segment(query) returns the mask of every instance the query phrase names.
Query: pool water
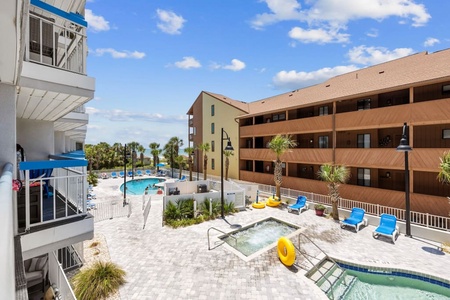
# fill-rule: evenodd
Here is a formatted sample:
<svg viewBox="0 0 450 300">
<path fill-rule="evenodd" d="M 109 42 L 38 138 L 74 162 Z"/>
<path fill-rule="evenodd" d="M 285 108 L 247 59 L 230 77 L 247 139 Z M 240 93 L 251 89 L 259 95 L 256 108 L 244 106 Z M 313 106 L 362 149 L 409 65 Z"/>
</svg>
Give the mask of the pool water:
<svg viewBox="0 0 450 300">
<path fill-rule="evenodd" d="M 148 186 L 148 194 L 156 194 L 158 188 L 156 184 L 166 181 L 162 178 L 146 178 L 144 179 L 137 179 L 131 180 L 126 182 L 127 192 L 127 194 L 134 195 L 143 195 L 145 191 L 145 190 Z M 123 183 L 120 187 L 120 191 L 123 192 L 124 185 Z"/>
<path fill-rule="evenodd" d="M 287 236 L 300 228 L 298 228 L 275 219 L 271 218 L 239 230 L 231 234 L 232 237 L 226 236 L 221 238 L 232 247 L 236 249 L 246 256 L 249 256 L 269 245 L 277 241 L 282 236 Z"/>
<path fill-rule="evenodd" d="M 439 300 L 450 300 L 450 291 L 448 288 L 427 282 L 418 279 L 406 278 L 405 277 L 382 274 L 373 274 L 351 270 L 346 270 L 346 273 L 351 276 L 356 276 L 357 278 L 352 286 L 344 296 L 342 299 L 349 300 L 361 300 L 365 299 L 370 300 L 387 299 L 410 300 L 408 299 L 424 300 L 428 299 Z"/>
</svg>

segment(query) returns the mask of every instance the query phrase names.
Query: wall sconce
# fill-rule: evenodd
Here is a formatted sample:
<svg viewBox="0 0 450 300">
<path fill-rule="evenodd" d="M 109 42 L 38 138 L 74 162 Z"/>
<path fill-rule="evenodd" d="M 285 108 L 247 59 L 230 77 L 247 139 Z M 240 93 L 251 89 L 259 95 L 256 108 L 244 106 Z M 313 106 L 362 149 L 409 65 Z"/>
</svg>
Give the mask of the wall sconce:
<svg viewBox="0 0 450 300">
<path fill-rule="evenodd" d="M 391 176 L 390 172 L 386 172 L 386 178 L 390 178 L 390 174 Z"/>
<path fill-rule="evenodd" d="M 315 141 L 312 139 L 311 138 L 309 142 L 312 143 Z"/>
</svg>

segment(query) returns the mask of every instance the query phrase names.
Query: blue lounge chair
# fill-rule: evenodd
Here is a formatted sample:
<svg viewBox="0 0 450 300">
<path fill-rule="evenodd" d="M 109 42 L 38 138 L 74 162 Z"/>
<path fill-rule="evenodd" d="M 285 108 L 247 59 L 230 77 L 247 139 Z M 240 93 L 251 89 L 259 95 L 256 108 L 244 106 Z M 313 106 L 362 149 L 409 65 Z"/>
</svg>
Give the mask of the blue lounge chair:
<svg viewBox="0 0 450 300">
<path fill-rule="evenodd" d="M 298 196 L 296 203 L 292 205 L 288 206 L 288 212 L 296 211 L 300 214 L 302 211 L 303 210 L 307 210 L 308 206 L 307 208 L 306 202 L 307 198 L 304 196 Z"/>
<path fill-rule="evenodd" d="M 367 226 L 368 222 L 368 221 L 365 217 L 364 219 L 365 214 L 365 210 L 360 208 L 354 207 L 349 217 L 340 222 L 341 228 L 343 228 L 347 226 L 350 226 L 355 228 L 356 232 L 358 232 L 361 225 Z"/>
<path fill-rule="evenodd" d="M 397 223 L 397 219 L 394 215 L 386 214 L 382 214 L 380 219 L 380 223 L 378 227 L 374 230 L 372 234 L 374 238 L 378 238 L 380 235 L 390 237 L 392 238 L 392 242 L 395 243 L 395 241 L 399 232 L 398 225 L 397 227 L 396 221 Z"/>
<path fill-rule="evenodd" d="M 151 171 L 149 170 L 145 170 L 146 175 L 150 176 L 151 175 Z"/>
<path fill-rule="evenodd" d="M 128 171 L 127 174 L 128 177 L 132 177 L 133 176 L 133 172 L 132 171 Z"/>
<path fill-rule="evenodd" d="M 116 172 L 111 172 L 111 178 L 118 178 L 118 177 Z"/>
<path fill-rule="evenodd" d="M 122 179 L 124 177 L 124 173 L 125 172 L 121 171 L 120 170 L 119 175 Z"/>
<path fill-rule="evenodd" d="M 139 176 L 143 176 L 143 174 L 141 170 L 137 170 L 136 175 Z"/>
</svg>

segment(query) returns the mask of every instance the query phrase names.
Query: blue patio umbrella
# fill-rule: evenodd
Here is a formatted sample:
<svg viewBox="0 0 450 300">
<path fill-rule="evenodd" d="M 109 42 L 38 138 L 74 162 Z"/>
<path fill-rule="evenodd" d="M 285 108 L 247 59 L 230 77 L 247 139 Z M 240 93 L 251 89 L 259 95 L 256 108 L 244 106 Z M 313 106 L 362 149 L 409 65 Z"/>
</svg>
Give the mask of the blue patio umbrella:
<svg viewBox="0 0 450 300">
<path fill-rule="evenodd" d="M 159 167 L 163 167 L 166 165 L 163 163 L 159 163 L 155 166 Z"/>
</svg>

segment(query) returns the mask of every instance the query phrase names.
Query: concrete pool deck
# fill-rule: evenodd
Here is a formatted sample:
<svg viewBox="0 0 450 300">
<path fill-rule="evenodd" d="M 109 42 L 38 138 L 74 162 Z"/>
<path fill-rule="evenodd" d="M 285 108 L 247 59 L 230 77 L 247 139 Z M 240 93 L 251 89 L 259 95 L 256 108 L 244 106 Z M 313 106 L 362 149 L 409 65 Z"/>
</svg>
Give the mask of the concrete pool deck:
<svg viewBox="0 0 450 300">
<path fill-rule="evenodd" d="M 295 267 L 288 268 L 280 263 L 275 248 L 248 262 L 244 261 L 223 246 L 208 250 L 207 230 L 212 226 L 228 233 L 231 229 L 229 224 L 245 225 L 269 216 L 287 221 L 305 229 L 305 234 L 324 250 L 329 256 L 362 264 L 412 270 L 446 279 L 450 279 L 450 255 L 421 240 L 400 235 L 394 245 L 387 238 L 373 239 L 372 234 L 374 226 L 363 227 L 357 234 L 353 229 L 341 229 L 339 224 L 330 219 L 316 216 L 313 210 L 306 211 L 299 215 L 280 208 L 249 209 L 226 217 L 227 223 L 222 218 L 183 228 L 173 229 L 167 226 L 162 226 L 162 196 L 152 196 L 152 205 L 145 229 L 143 227 L 142 196 L 131 196 L 132 214 L 129 218 L 125 217 L 102 221 L 95 223 L 95 233 L 105 237 L 111 260 L 125 270 L 127 283 L 120 288 L 121 299 L 328 299 L 312 281 L 304 276 L 305 270 Z M 123 181 L 121 178 L 101 180 L 94 190 L 98 202 L 121 198 L 118 188 Z M 212 237 L 221 233 L 211 232 Z"/>
</svg>

